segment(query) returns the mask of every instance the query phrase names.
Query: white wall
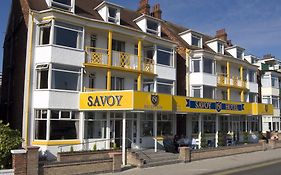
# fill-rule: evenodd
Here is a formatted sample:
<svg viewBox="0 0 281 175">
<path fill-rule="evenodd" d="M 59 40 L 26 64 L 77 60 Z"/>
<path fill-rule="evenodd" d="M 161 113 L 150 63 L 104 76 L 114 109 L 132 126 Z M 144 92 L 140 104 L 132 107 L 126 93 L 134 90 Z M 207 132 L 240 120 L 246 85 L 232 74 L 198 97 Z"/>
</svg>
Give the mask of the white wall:
<svg viewBox="0 0 281 175">
<path fill-rule="evenodd" d="M 180 35 L 182 39 L 186 41 L 189 45 L 192 45 L 192 41 L 191 38 L 192 40 L 191 36 L 192 36 L 191 32 L 187 33 L 182 35 Z"/>
<path fill-rule="evenodd" d="M 163 65 L 156 65 L 156 74 L 158 74 L 158 77 L 156 78 L 166 79 L 175 81 L 176 79 L 176 70 L 175 68 Z"/>
<path fill-rule="evenodd" d="M 83 50 L 69 48 L 58 46 L 53 46 L 49 45 L 47 46 L 36 46 L 35 51 L 35 56 L 34 60 L 35 64 L 42 63 L 46 63 L 50 62 L 55 63 L 64 64 L 76 66 L 82 66 L 82 65 L 84 62 L 85 58 L 85 54 Z"/>
<path fill-rule="evenodd" d="M 191 73 L 190 76 L 190 83 L 191 87 L 193 85 L 203 85 L 212 86 L 216 87 L 217 85 L 217 77 L 215 75 L 204 73 Z"/>
</svg>

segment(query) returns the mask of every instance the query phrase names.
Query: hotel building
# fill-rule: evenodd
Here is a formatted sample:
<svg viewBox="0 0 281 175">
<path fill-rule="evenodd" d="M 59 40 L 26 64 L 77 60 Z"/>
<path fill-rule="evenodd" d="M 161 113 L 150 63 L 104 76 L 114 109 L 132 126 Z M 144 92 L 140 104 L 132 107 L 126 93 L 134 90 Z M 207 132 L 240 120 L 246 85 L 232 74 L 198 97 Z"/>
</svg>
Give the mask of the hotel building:
<svg viewBox="0 0 281 175">
<path fill-rule="evenodd" d="M 13 1 L 13 9 L 11 13 L 8 29 L 12 31 L 14 24 L 15 12 L 19 10 L 16 6 L 22 6 L 23 20 L 20 24 L 27 27 L 20 30 L 25 34 L 25 38 L 19 38 L 25 50 L 8 55 L 16 51 L 15 38 L 6 36 L 4 47 L 6 54 L 4 59 L 3 86 L 3 93 L 8 92 L 2 99 L 2 110 L 5 111 L 6 121 L 12 121 L 15 117 L 17 122 L 22 124 L 11 126 L 22 128 L 22 133 L 25 145 L 39 145 L 42 151 L 50 157 L 54 155 L 60 150 L 69 151 L 71 144 L 75 150 L 88 149 L 109 149 L 113 147 L 122 147 L 124 161 L 126 147 L 137 149 L 152 148 L 156 151 L 161 146 L 164 136 L 185 135 L 190 139 L 195 138 L 200 149 L 203 136 L 209 146 L 219 146 L 219 132 L 225 132 L 231 136 L 231 143 L 241 141 L 239 133 L 246 132 L 255 133 L 261 129 L 261 123 L 260 116 L 264 114 L 272 114 L 272 105 L 265 105 L 257 102 L 258 85 L 256 76 L 258 68 L 243 60 L 244 49 L 238 46 L 233 46 L 226 39 L 226 34 L 224 30 L 218 31 L 216 37 L 211 37 L 173 24 L 161 19 L 161 11 L 159 3 L 154 6 L 151 13 L 147 0 L 141 0 L 137 11 L 129 10 L 121 6 L 106 1 L 96 0 L 21 0 L 17 3 Z M 14 86 L 11 80 L 17 69 L 21 69 L 23 79 L 18 86 Z M 11 102 L 12 94 L 13 90 L 18 100 Z M 257 138 L 253 136 L 253 142 Z M 9 66 L 14 66 L 12 70 Z"/>
<path fill-rule="evenodd" d="M 269 54 L 270 55 L 266 55 L 262 58 L 258 58 L 252 55 L 249 55 L 245 57 L 249 62 L 255 65 L 259 66 L 261 83 L 261 95 L 262 103 L 268 104 L 272 104 L 273 106 L 273 115 L 263 115 L 262 120 L 262 131 L 265 132 L 269 131 L 267 132 L 275 131 L 280 132 L 281 128 L 280 123 L 280 91 L 281 71 L 280 66 L 281 64 L 279 60 L 273 56 Z"/>
</svg>

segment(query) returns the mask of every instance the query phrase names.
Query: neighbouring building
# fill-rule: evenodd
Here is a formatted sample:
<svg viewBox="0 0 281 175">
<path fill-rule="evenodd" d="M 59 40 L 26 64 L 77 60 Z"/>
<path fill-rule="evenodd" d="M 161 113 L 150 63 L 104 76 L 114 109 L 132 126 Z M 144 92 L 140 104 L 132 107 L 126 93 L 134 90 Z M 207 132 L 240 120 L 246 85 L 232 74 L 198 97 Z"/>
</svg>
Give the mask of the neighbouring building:
<svg viewBox="0 0 281 175">
<path fill-rule="evenodd" d="M 262 126 L 262 131 L 264 132 L 271 131 L 275 131 L 280 132 L 281 128 L 280 123 L 280 88 L 281 82 L 280 84 L 281 78 L 281 64 L 280 60 L 269 54 L 267 55 L 266 55 L 262 58 L 254 57 L 256 56 L 250 55 L 246 56 L 246 59 L 251 63 L 255 65 L 259 66 L 261 83 L 261 99 L 263 103 L 268 104 L 272 104 L 273 106 L 273 115 L 263 115 L 262 120 L 263 125 Z"/>
<path fill-rule="evenodd" d="M 71 144 L 75 150 L 98 148 L 96 149 L 109 149 L 113 146 L 122 147 L 124 164 L 126 146 L 133 149 L 152 148 L 156 150 L 162 145 L 164 136 L 184 135 L 190 139 L 195 138 L 200 149 L 203 137 L 210 147 L 219 146 L 219 132 L 223 132 L 229 135 L 229 145 L 243 141 L 242 132 L 253 134 L 252 141 L 256 141 L 256 134 L 261 128 L 261 115 L 272 115 L 272 105 L 257 103 L 258 86 L 256 77 L 258 68 L 243 60 L 244 49 L 238 46 L 234 46 L 228 41 L 224 30 L 219 30 L 214 38 L 201 33 L 175 25 L 162 19 L 160 5 L 156 4 L 151 10 L 147 0 L 141 0 L 137 11 L 130 10 L 116 4 L 100 0 L 19 0 L 13 1 L 8 30 L 5 41 L 4 46 L 3 85 L 3 91 L 5 95 L 1 100 L 3 113 L 6 121 L 11 122 L 13 127 L 21 129 L 25 145 L 39 145 L 41 151 L 49 157 L 55 156 L 59 150 L 69 150 Z M 15 21 L 19 22 L 19 27 L 15 27 Z"/>
</svg>

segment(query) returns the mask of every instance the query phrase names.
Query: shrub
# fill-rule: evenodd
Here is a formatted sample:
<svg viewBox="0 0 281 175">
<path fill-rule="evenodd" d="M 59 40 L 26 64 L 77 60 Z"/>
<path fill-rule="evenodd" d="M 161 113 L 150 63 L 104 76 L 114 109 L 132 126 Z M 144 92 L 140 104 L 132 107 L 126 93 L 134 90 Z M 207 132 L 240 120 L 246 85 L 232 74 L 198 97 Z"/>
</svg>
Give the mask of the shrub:
<svg viewBox="0 0 281 175">
<path fill-rule="evenodd" d="M 207 140 L 205 135 L 203 134 L 201 134 L 201 148 L 207 148 L 208 146 Z"/>
<path fill-rule="evenodd" d="M 93 151 L 96 151 L 97 149 L 97 145 L 95 143 L 93 146 Z"/>
<path fill-rule="evenodd" d="M 9 126 L 9 124 L 3 124 L 1 120 L 0 123 L 0 169 L 7 168 L 11 168 L 12 157 L 10 151 L 13 149 L 18 149 L 21 145 L 22 141 L 21 134 L 19 131 L 11 129 Z"/>
<path fill-rule="evenodd" d="M 218 146 L 226 146 L 227 134 L 228 133 L 224 132 L 220 131 L 218 134 Z"/>
<path fill-rule="evenodd" d="M 247 132 L 243 132 L 243 139 L 244 143 L 248 143 L 249 141 L 249 133 Z"/>
<path fill-rule="evenodd" d="M 70 152 L 74 152 L 74 150 L 73 146 L 70 146 Z"/>
</svg>

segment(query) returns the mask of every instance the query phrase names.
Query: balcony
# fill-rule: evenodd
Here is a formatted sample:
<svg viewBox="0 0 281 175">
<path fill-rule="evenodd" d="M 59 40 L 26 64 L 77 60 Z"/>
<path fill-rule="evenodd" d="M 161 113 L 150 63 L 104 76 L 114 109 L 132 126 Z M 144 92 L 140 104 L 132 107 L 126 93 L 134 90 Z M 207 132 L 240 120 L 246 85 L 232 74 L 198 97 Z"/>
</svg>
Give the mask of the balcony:
<svg viewBox="0 0 281 175">
<path fill-rule="evenodd" d="M 240 80 L 238 76 L 234 76 L 230 77 L 229 82 L 228 81 L 227 74 L 225 74 L 221 73 L 223 74 L 218 74 L 217 77 L 217 85 L 223 87 L 229 87 L 241 89 L 247 89 L 247 82 L 246 80 L 242 81 Z"/>
<path fill-rule="evenodd" d="M 108 49 L 90 47 L 86 47 L 86 66 L 91 66 L 115 69 L 116 70 L 129 71 L 138 73 L 153 74 L 154 76 L 154 60 L 152 59 L 146 58 L 142 58 L 141 67 L 139 70 L 138 63 L 138 57 L 139 56 L 124 52 L 112 51 L 111 55 L 112 55 L 111 65 L 108 64 L 108 57 L 109 53 Z"/>
</svg>

